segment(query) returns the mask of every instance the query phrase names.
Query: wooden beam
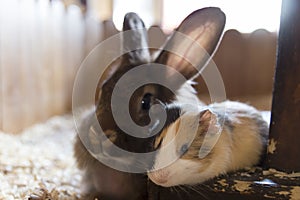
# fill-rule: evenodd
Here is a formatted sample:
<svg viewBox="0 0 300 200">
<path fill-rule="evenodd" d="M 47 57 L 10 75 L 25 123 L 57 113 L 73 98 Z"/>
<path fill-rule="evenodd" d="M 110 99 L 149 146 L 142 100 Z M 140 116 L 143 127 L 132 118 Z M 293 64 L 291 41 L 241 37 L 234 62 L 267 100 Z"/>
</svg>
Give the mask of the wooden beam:
<svg viewBox="0 0 300 200">
<path fill-rule="evenodd" d="M 299 160 L 300 156 L 300 22 L 300 0 L 284 0 L 282 3 L 281 20 L 278 43 L 278 53 L 273 95 L 272 110 L 268 153 L 266 165 L 269 167 L 288 172 L 296 171 L 300 171 L 300 164 Z"/>
</svg>

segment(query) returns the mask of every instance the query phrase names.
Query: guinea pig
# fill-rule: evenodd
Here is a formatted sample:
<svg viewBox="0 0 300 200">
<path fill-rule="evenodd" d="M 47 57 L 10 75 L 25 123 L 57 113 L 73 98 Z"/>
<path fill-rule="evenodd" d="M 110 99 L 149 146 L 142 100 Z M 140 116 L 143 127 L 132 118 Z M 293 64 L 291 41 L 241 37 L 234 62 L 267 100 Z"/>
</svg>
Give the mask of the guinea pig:
<svg viewBox="0 0 300 200">
<path fill-rule="evenodd" d="M 165 187 L 169 187 L 179 185 L 191 185 L 198 184 L 222 174 L 258 164 L 266 148 L 268 133 L 268 124 L 263 119 L 259 111 L 253 107 L 243 103 L 228 101 L 211 104 L 206 107 L 192 106 L 187 107 L 178 105 L 170 105 L 172 112 L 177 108 L 179 113 L 178 118 L 173 120 L 162 132 L 155 140 L 154 146 L 159 149 L 155 159 L 155 163 L 152 170 L 148 172 L 149 179 L 156 184 Z"/>
</svg>

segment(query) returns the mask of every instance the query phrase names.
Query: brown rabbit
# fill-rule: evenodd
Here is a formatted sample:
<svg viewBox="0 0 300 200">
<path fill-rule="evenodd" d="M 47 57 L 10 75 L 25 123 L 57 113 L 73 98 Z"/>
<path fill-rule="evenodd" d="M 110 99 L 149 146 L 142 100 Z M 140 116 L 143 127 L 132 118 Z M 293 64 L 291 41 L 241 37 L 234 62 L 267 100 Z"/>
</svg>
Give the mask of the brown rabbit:
<svg viewBox="0 0 300 200">
<path fill-rule="evenodd" d="M 94 110 L 84 118 L 79 130 L 80 139 L 78 136 L 75 145 L 75 155 L 80 169 L 84 170 L 84 176 L 83 185 L 85 188 L 85 194 L 92 198 L 97 197 L 104 199 L 147 199 L 147 178 L 146 173 L 134 173 L 124 172 L 105 165 L 91 155 L 93 154 L 105 157 L 102 147 L 106 145 L 106 140 L 99 136 L 100 131 L 102 131 L 112 143 L 126 151 L 137 153 L 151 152 L 154 137 L 135 137 L 126 133 L 116 122 L 111 109 L 119 109 L 118 105 L 112 103 L 112 95 L 117 82 L 121 79 L 123 75 L 141 65 L 146 64 L 150 75 L 153 68 L 153 64 L 164 65 L 168 66 L 181 74 L 188 80 L 192 79 L 198 72 L 190 62 L 195 63 L 198 67 L 203 67 L 211 57 L 217 46 L 223 31 L 225 23 L 225 15 L 219 8 L 205 8 L 196 11 L 189 15 L 180 25 L 167 41 L 164 47 L 165 50 L 161 50 L 156 58 L 151 57 L 147 43 L 147 33 L 143 21 L 134 13 L 129 13 L 124 17 L 123 31 L 130 30 L 132 34 L 123 36 L 123 49 L 135 49 L 123 55 L 108 68 L 107 77 L 101 79 L 98 92 L 96 96 L 96 114 L 98 122 L 91 120 Z M 186 102 L 195 102 L 202 105 L 189 82 L 180 80 L 174 72 L 168 68 L 155 75 L 159 76 L 164 81 L 161 85 L 152 83 L 146 84 L 138 88 L 131 97 L 129 103 L 129 111 L 132 119 L 138 126 L 145 127 L 139 134 L 143 136 L 151 135 L 150 132 L 157 126 L 157 122 L 162 123 L 154 118 L 159 115 L 153 115 L 151 119 L 149 114 L 156 111 L 151 109 L 154 104 L 165 104 L 173 101 Z M 152 163 L 144 163 L 144 161 L 126 157 L 118 154 L 109 154 L 106 159 L 124 160 L 124 163 L 128 163 L 128 168 L 140 166 L 145 172 L 150 168 Z M 137 79 L 141 78 L 146 79 L 156 78 L 145 73 L 130 77 L 129 85 Z M 126 86 L 117 97 L 122 100 L 127 93 Z M 202 47 L 208 54 L 202 52 L 193 47 L 194 44 Z M 181 40 L 179 35 L 186 35 L 190 40 Z M 92 149 L 86 149 L 85 143 L 91 144 Z M 183 52 L 183 57 L 171 52 L 179 52 Z M 102 130 L 94 127 L 99 122 Z M 169 115 L 167 121 L 171 119 L 176 116 Z M 165 85 L 171 86 L 169 89 Z M 122 115 L 122 110 L 118 113 Z"/>
</svg>

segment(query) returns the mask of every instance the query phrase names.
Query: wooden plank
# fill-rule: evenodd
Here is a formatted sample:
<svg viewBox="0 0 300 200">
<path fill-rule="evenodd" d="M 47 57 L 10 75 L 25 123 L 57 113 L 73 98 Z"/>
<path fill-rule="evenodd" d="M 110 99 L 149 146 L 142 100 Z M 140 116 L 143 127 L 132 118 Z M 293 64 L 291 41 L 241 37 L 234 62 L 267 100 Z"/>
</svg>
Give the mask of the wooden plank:
<svg viewBox="0 0 300 200">
<path fill-rule="evenodd" d="M 267 159 L 267 166 L 288 172 L 296 171 L 300 171 L 300 164 L 299 160 L 300 156 L 300 147 L 299 143 L 300 139 L 300 23 L 300 1 L 296 0 L 284 0 L 282 6 L 281 23 L 278 44 L 278 54 L 274 86 L 272 112 L 270 131 L 270 139 L 269 148 Z"/>
</svg>

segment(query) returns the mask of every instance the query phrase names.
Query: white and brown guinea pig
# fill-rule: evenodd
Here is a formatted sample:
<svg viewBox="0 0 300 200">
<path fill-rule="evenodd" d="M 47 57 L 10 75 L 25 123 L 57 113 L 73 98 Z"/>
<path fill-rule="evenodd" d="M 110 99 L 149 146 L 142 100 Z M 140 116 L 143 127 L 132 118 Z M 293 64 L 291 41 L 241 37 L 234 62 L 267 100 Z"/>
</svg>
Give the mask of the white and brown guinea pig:
<svg viewBox="0 0 300 200">
<path fill-rule="evenodd" d="M 221 103 L 215 103 L 203 108 L 195 106 L 183 107 L 179 105 L 168 106 L 174 116 L 177 112 L 178 118 L 174 117 L 174 121 L 169 124 L 155 140 L 154 146 L 159 149 L 155 159 L 153 170 L 149 171 L 148 176 L 155 184 L 165 187 L 169 187 L 179 185 L 192 185 L 203 182 L 224 173 L 252 166 L 258 164 L 264 152 L 267 143 L 268 129 L 268 124 L 263 119 L 259 111 L 249 105 L 237 102 L 230 101 L 226 101 Z"/>
</svg>

